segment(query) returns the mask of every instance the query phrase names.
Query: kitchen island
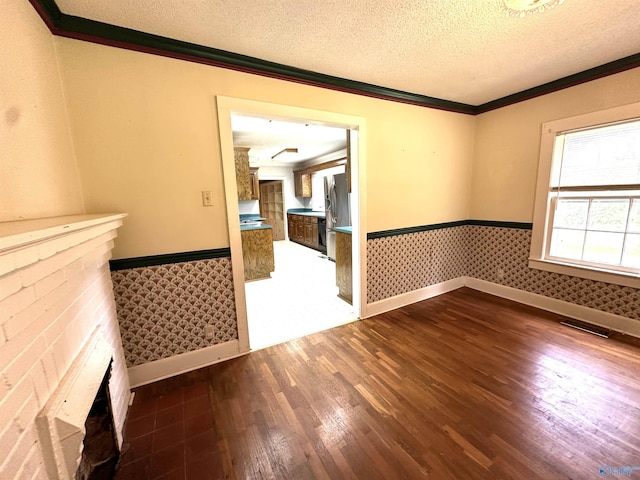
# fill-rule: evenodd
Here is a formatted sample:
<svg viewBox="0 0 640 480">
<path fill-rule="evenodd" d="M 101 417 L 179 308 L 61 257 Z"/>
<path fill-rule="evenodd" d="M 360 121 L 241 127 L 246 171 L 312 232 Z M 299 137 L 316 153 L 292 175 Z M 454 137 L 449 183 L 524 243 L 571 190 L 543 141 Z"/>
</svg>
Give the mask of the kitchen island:
<svg viewBox="0 0 640 480">
<path fill-rule="evenodd" d="M 273 243 L 272 226 L 265 224 L 252 224 L 246 225 L 240 224 L 244 271 L 245 281 L 249 281 L 270 278 L 271 274 L 275 268 Z"/>
</svg>

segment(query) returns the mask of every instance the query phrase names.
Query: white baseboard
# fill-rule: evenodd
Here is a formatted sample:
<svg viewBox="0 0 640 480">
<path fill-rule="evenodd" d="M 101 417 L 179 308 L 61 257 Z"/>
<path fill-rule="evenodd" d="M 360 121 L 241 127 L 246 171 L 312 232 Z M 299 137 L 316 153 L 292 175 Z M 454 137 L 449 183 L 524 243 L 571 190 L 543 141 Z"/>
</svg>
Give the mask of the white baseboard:
<svg viewBox="0 0 640 480">
<path fill-rule="evenodd" d="M 459 277 L 454 279 L 396 296 L 366 305 L 365 310 L 361 315 L 361 319 L 373 316 L 427 299 L 455 290 L 464 286 L 466 277 Z"/>
<path fill-rule="evenodd" d="M 360 318 L 366 318 L 405 306 L 455 290 L 464 286 L 490 294 L 596 325 L 635 337 L 640 338 L 640 321 L 536 294 L 470 277 L 460 277 L 366 305 Z M 133 388 L 227 360 L 249 353 L 249 351 L 241 351 L 238 340 L 234 340 L 217 345 L 128 368 L 130 386 Z"/>
<path fill-rule="evenodd" d="M 181 354 L 171 357 L 127 368 L 131 388 L 133 388 L 177 375 L 237 357 L 249 353 L 240 351 L 238 339 L 197 350 Z"/>
<path fill-rule="evenodd" d="M 464 277 L 464 283 L 467 287 L 548 311 L 609 329 L 621 333 L 640 338 L 640 321 L 575 304 L 533 293 L 469 277 Z"/>
</svg>

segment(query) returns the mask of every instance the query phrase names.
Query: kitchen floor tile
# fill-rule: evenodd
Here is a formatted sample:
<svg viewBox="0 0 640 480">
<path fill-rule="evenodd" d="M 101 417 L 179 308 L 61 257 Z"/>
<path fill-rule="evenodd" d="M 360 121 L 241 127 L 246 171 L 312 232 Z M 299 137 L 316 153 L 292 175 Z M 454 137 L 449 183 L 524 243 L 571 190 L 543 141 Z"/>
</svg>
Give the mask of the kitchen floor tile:
<svg viewBox="0 0 640 480">
<path fill-rule="evenodd" d="M 275 241 L 274 246 L 275 269 L 270 279 L 245 283 L 250 342 L 251 349 L 255 350 L 347 323 L 357 318 L 352 306 L 338 297 L 335 274 L 335 263 L 317 251 L 289 241 Z M 302 281 L 300 272 L 304 272 L 306 281 Z"/>
</svg>

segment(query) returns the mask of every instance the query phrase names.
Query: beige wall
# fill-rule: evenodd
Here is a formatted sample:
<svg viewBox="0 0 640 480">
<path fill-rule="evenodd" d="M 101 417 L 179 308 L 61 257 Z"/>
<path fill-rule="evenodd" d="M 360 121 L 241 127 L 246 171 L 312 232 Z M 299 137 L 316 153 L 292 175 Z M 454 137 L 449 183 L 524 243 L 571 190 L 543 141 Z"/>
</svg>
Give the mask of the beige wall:
<svg viewBox="0 0 640 480">
<path fill-rule="evenodd" d="M 215 95 L 221 95 L 366 117 L 367 124 L 367 230 L 374 231 L 464 219 L 468 217 L 474 126 L 474 117 L 385 101 L 217 68 L 57 37 L 64 82 L 87 210 L 91 212 L 113 211 L 130 213 L 116 243 L 115 258 L 120 258 L 223 247 L 229 246 L 215 103 Z M 200 190 L 213 190 L 214 207 L 201 207 Z"/>
<path fill-rule="evenodd" d="M 0 147 L 0 221 L 78 213 L 115 211 L 129 213 L 114 253 L 119 258 L 229 246 L 215 105 L 216 94 L 355 115 L 367 119 L 367 231 L 376 231 L 471 218 L 531 222 L 541 122 L 639 101 L 640 69 L 628 71 L 474 117 L 375 99 L 52 36 L 29 3 L 13 0 L 0 4 L 0 15 L 11 20 L 0 32 L 3 47 L 0 59 L 4 72 L 0 80 L 0 135 L 4 137 Z M 200 205 L 200 190 L 214 191 L 214 207 L 205 208 Z M 59 62 L 75 144 L 72 142 L 58 70 Z M 74 146 L 80 169 L 80 184 L 74 158 Z"/>
<path fill-rule="evenodd" d="M 53 37 L 34 9 L 26 0 L 3 0 L 0 4 L 0 16 L 2 23 L 0 30 L 0 135 L 0 221 L 10 221 L 82 213 L 84 209 L 59 74 Z"/>
<path fill-rule="evenodd" d="M 470 215 L 472 219 L 507 221 L 531 222 L 532 218 L 539 149 L 541 123 L 640 101 L 640 68 L 632 70 L 573 87 L 480 115 L 476 117 L 476 133 Z"/>
</svg>

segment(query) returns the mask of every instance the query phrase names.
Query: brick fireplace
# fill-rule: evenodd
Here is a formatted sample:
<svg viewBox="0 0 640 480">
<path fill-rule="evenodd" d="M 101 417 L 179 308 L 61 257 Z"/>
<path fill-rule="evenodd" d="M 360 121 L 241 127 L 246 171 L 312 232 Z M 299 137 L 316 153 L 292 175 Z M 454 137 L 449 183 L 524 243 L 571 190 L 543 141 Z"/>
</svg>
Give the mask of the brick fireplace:
<svg viewBox="0 0 640 480">
<path fill-rule="evenodd" d="M 129 384 L 116 315 L 111 278 L 108 265 L 117 228 L 122 224 L 123 215 L 79 215 L 38 220 L 0 223 L 0 376 L 0 444 L 4 447 L 0 462 L 0 478 L 73 478 L 79 462 L 85 431 L 84 424 L 105 373 L 111 364 L 108 387 L 118 449 L 122 444 L 122 431 L 130 397 Z"/>
</svg>

